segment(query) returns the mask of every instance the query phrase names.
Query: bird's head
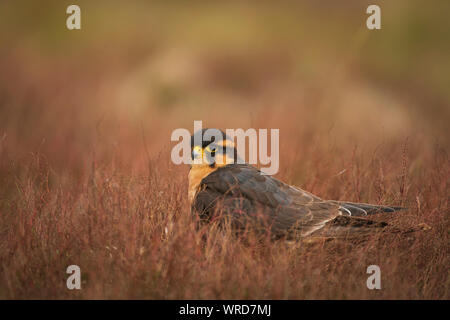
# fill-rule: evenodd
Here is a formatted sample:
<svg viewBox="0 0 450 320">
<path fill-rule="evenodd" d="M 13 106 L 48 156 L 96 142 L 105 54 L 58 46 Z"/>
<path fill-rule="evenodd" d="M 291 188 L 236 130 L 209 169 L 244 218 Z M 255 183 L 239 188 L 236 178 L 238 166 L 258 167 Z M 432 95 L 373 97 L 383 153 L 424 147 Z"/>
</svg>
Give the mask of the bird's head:
<svg viewBox="0 0 450 320">
<path fill-rule="evenodd" d="M 191 156 L 192 160 L 191 164 L 192 168 L 208 167 L 213 169 L 230 164 L 236 163 L 238 158 L 234 142 L 222 131 L 218 129 L 203 129 L 194 133 L 191 137 Z"/>
</svg>

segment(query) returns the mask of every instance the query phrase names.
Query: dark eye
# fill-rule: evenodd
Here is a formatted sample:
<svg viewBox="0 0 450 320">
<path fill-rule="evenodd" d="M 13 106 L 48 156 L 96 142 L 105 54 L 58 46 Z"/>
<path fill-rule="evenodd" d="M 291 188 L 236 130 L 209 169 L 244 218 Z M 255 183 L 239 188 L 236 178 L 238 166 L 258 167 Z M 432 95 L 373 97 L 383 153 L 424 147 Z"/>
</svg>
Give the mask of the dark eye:
<svg viewBox="0 0 450 320">
<path fill-rule="evenodd" d="M 214 157 L 217 150 L 217 147 L 215 146 L 208 145 L 210 146 L 207 146 L 205 150 L 211 154 L 211 156 L 213 156 Z"/>
</svg>

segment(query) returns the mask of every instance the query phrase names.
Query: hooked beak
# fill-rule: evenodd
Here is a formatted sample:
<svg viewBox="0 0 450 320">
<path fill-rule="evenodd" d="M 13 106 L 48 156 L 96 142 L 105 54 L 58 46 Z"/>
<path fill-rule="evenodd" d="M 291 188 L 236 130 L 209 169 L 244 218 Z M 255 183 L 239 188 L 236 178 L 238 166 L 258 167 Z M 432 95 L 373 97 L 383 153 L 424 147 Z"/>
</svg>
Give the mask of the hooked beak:
<svg viewBox="0 0 450 320">
<path fill-rule="evenodd" d="M 203 151 L 199 146 L 195 146 L 192 151 L 191 154 L 193 162 L 194 163 L 201 163 L 203 156 Z"/>
</svg>

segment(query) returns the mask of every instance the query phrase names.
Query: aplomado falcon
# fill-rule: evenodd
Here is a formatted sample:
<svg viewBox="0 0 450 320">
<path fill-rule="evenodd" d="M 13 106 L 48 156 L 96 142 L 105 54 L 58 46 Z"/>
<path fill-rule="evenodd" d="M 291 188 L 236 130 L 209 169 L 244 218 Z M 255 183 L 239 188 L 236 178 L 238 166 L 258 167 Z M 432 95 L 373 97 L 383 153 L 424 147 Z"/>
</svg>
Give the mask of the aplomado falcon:
<svg viewBox="0 0 450 320">
<path fill-rule="evenodd" d="M 237 163 L 238 156 L 234 142 L 222 131 L 216 129 L 220 137 L 205 138 L 204 134 L 207 129 L 203 129 L 191 136 L 191 148 L 192 162 L 189 174 L 189 190 L 188 195 L 192 211 L 205 221 L 212 221 L 220 219 L 229 219 L 231 227 L 241 230 L 253 229 L 258 231 L 269 232 L 271 236 L 276 238 L 287 237 L 287 238 L 313 236 L 339 237 L 357 234 L 362 234 L 375 229 L 380 229 L 388 224 L 369 220 L 359 217 L 381 212 L 392 212 L 402 209 L 401 207 L 372 205 L 368 204 L 336 201 L 327 201 L 301 189 L 287 184 L 271 176 L 264 175 L 253 165 Z M 196 141 L 201 141 L 197 146 Z"/>
</svg>

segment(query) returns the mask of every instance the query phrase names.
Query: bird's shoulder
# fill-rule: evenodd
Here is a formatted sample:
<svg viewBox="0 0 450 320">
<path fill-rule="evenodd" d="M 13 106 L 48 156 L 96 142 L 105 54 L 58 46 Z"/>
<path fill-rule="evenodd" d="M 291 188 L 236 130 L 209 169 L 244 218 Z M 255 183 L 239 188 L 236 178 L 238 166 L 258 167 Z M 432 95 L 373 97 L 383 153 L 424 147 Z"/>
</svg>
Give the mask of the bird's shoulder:
<svg viewBox="0 0 450 320">
<path fill-rule="evenodd" d="M 293 205 L 306 205 L 315 202 L 322 202 L 323 200 L 316 196 L 299 188 L 292 186 L 281 181 L 270 175 L 266 175 L 255 167 L 248 164 L 232 164 L 220 168 L 210 174 L 203 179 L 201 183 L 202 187 L 219 194 L 231 196 L 238 196 L 247 198 L 251 200 L 260 202 L 262 204 L 273 207 Z"/>
</svg>

